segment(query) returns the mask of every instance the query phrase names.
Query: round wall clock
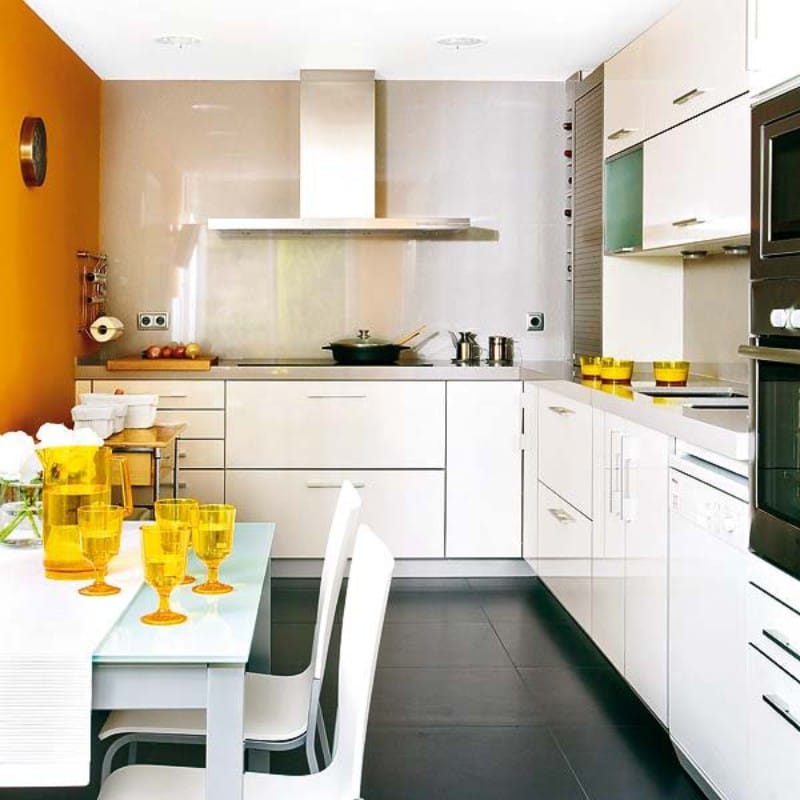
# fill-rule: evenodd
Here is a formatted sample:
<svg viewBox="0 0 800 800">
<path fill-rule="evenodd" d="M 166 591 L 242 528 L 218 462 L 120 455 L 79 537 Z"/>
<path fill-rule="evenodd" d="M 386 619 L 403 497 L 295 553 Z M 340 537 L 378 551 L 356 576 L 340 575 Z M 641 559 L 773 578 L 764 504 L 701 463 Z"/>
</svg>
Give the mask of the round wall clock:
<svg viewBox="0 0 800 800">
<path fill-rule="evenodd" d="M 22 176 L 26 185 L 30 187 L 38 187 L 44 183 L 47 170 L 47 139 L 44 121 L 38 117 L 25 117 L 22 123 L 20 134 L 20 161 Z"/>
</svg>

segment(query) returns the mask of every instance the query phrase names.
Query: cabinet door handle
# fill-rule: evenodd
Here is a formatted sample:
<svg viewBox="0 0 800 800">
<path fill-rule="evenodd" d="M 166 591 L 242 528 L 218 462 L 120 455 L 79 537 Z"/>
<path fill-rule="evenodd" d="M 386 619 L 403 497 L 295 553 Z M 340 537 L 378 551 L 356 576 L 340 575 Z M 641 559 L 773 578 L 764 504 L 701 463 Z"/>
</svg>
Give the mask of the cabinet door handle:
<svg viewBox="0 0 800 800">
<path fill-rule="evenodd" d="M 630 253 L 636 252 L 636 247 L 630 246 L 624 246 L 626 247 L 621 247 L 613 250 L 609 250 L 608 253 L 610 255 L 614 255 Z"/>
<path fill-rule="evenodd" d="M 574 517 L 573 517 L 563 509 L 549 508 L 548 511 L 559 523 L 563 524 L 574 523 L 575 521 Z"/>
<path fill-rule="evenodd" d="M 785 720 L 797 730 L 800 731 L 800 720 L 792 714 L 789 706 L 777 695 L 765 695 L 762 695 L 762 700 Z"/>
<path fill-rule="evenodd" d="M 184 459 L 188 458 L 188 453 L 184 451 L 178 453 L 178 458 L 180 459 Z"/>
<path fill-rule="evenodd" d="M 181 489 L 185 489 L 187 488 L 187 484 L 184 482 L 179 482 L 178 484 L 178 488 Z"/>
<path fill-rule="evenodd" d="M 330 482 L 320 481 L 306 481 L 306 487 L 310 489 L 340 489 L 342 486 L 342 482 L 328 481 Z M 365 482 L 352 482 L 353 488 L 365 488 Z"/>
<path fill-rule="evenodd" d="M 788 638 L 779 631 L 772 629 L 763 629 L 762 634 L 769 640 L 780 647 L 780 648 L 799 661 L 800 661 L 800 652 L 794 647 L 792 645 Z"/>
<path fill-rule="evenodd" d="M 548 406 L 548 410 L 561 416 L 573 415 L 575 412 L 574 410 L 561 406 Z"/>
<path fill-rule="evenodd" d="M 673 227 L 687 227 L 702 224 L 706 221 L 696 217 L 692 217 L 674 221 L 671 223 Z"/>
<path fill-rule="evenodd" d="M 621 503 L 620 518 L 627 522 L 636 519 L 637 507 L 635 473 L 638 454 L 638 447 L 635 437 L 628 435 L 623 435 L 621 441 L 622 482 L 621 493 Z"/>
<path fill-rule="evenodd" d="M 165 393 L 163 394 L 159 394 L 159 397 L 163 398 L 178 399 L 184 399 L 188 397 L 188 394 L 174 393 Z"/>
<path fill-rule="evenodd" d="M 311 399 L 364 399 L 368 396 L 365 394 L 309 394 L 306 398 Z"/>
<path fill-rule="evenodd" d="M 623 127 L 611 133 L 607 137 L 607 139 L 612 140 L 617 140 L 625 137 L 633 133 L 638 132 L 639 129 L 634 128 L 630 129 Z"/>
<path fill-rule="evenodd" d="M 672 101 L 674 105 L 682 105 L 703 94 L 707 91 L 706 89 L 694 88 L 677 97 Z"/>
</svg>

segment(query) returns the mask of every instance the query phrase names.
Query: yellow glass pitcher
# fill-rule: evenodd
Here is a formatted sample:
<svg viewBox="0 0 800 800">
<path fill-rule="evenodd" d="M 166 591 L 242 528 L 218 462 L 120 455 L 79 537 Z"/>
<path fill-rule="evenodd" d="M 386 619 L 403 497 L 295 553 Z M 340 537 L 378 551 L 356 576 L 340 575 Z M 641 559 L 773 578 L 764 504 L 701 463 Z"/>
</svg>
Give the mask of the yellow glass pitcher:
<svg viewBox="0 0 800 800">
<path fill-rule="evenodd" d="M 133 512 L 132 493 L 127 461 L 123 456 L 114 456 L 108 447 L 89 445 L 71 445 L 44 448 L 37 451 L 43 467 L 42 513 L 45 576 L 49 578 L 65 580 L 92 578 L 93 566 L 82 556 L 77 521 L 77 509 L 81 506 L 111 503 L 111 473 L 114 466 L 119 467 L 124 515 L 128 516 Z"/>
</svg>

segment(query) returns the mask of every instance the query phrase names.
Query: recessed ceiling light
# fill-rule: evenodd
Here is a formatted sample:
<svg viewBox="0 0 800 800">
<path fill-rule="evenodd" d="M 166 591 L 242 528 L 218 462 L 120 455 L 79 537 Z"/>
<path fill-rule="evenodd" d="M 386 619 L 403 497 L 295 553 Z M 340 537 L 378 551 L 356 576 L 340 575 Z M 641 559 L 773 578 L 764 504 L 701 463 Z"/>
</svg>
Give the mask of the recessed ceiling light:
<svg viewBox="0 0 800 800">
<path fill-rule="evenodd" d="M 458 50 L 463 49 L 480 47 L 485 45 L 489 42 L 486 37 L 467 35 L 451 35 L 442 37 L 436 40 L 437 44 L 445 48 Z"/>
<path fill-rule="evenodd" d="M 181 49 L 199 44 L 202 40 L 196 36 L 188 35 L 163 35 L 155 38 L 155 42 L 162 45 L 176 47 Z"/>
</svg>

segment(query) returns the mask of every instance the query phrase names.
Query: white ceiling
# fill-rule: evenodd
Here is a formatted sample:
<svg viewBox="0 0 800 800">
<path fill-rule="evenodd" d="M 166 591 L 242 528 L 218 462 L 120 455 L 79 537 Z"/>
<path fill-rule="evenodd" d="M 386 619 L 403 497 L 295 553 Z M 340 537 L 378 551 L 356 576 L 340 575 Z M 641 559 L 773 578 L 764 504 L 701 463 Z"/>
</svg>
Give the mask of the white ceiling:
<svg viewBox="0 0 800 800">
<path fill-rule="evenodd" d="M 517 80 L 562 80 L 578 69 L 596 66 L 675 6 L 678 0 L 287 0 L 272 2 L 267 0 L 25 0 L 103 79 L 296 79 L 300 68 L 374 68 L 382 79 Z M 488 37 L 488 45 L 470 50 L 450 51 L 434 44 L 437 38 L 455 34 L 471 34 Z M 203 40 L 198 46 L 180 49 L 154 44 L 154 37 L 165 34 L 191 34 Z"/>
</svg>

